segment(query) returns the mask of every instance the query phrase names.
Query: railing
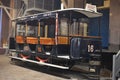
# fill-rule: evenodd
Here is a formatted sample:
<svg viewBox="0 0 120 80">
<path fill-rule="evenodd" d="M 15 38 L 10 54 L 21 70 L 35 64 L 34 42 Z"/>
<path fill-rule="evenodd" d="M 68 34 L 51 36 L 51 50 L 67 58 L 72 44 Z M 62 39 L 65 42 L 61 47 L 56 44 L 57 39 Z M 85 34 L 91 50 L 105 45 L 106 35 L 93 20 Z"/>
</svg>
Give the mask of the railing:
<svg viewBox="0 0 120 80">
<path fill-rule="evenodd" d="M 112 74 L 113 72 L 112 79 L 113 80 L 118 80 L 118 79 L 120 76 L 120 49 L 116 55 L 113 55 L 113 69 Z"/>
</svg>

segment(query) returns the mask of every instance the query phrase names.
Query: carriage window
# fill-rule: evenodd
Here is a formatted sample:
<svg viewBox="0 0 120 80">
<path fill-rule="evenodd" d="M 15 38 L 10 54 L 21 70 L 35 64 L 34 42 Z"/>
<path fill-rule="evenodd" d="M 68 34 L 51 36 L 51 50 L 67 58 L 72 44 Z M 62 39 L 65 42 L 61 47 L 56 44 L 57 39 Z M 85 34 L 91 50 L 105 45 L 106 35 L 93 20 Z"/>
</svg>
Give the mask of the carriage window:
<svg viewBox="0 0 120 80">
<path fill-rule="evenodd" d="M 88 32 L 88 19 L 84 18 L 86 19 L 82 18 L 78 20 L 77 19 L 73 19 L 69 29 L 69 34 L 72 35 L 78 35 L 87 36 Z"/>
<path fill-rule="evenodd" d="M 40 35 L 41 37 L 45 37 L 54 38 L 55 36 L 55 25 L 51 24 L 52 25 L 41 25 L 40 31 Z"/>
<path fill-rule="evenodd" d="M 28 25 L 27 36 L 28 36 L 32 37 L 37 36 L 37 26 L 34 26 Z"/>
<path fill-rule="evenodd" d="M 87 36 L 88 34 L 88 19 L 84 18 L 80 18 L 82 19 L 79 19 L 79 35 Z"/>
<path fill-rule="evenodd" d="M 55 36 L 55 19 L 49 19 L 47 20 L 48 19 L 41 21 L 40 24 L 40 35 L 41 37 L 45 37 L 54 38 Z"/>
<path fill-rule="evenodd" d="M 55 37 L 55 26 L 56 25 L 52 24 L 48 26 L 48 31 L 49 29 L 48 33 L 48 37 L 53 38 Z"/>
<path fill-rule="evenodd" d="M 20 36 L 24 36 L 25 34 L 25 25 L 23 25 L 17 24 L 17 35 Z"/>
<path fill-rule="evenodd" d="M 62 18 L 60 21 L 59 34 L 60 35 L 62 35 L 67 36 L 68 34 L 68 19 L 66 18 Z"/>
<path fill-rule="evenodd" d="M 72 23 L 69 29 L 71 29 L 69 31 L 70 35 L 77 35 L 78 33 L 78 24 L 77 19 L 73 19 Z"/>
</svg>

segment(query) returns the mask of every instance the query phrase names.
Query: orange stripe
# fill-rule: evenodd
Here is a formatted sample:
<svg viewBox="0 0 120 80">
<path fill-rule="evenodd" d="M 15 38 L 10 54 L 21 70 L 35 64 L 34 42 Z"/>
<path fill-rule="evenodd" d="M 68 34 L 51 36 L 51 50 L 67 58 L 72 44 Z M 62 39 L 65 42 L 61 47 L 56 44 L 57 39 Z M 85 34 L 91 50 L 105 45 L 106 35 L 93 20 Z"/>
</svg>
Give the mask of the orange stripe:
<svg viewBox="0 0 120 80">
<path fill-rule="evenodd" d="M 23 36 L 16 36 L 16 43 L 24 43 L 24 39 Z"/>
<path fill-rule="evenodd" d="M 38 44 L 38 39 L 34 37 L 27 37 L 26 40 L 28 44 Z"/>
<path fill-rule="evenodd" d="M 58 44 L 68 44 L 68 37 L 62 37 L 58 36 Z"/>
<path fill-rule="evenodd" d="M 54 38 L 45 38 L 41 37 L 40 40 L 40 44 L 47 45 L 54 45 L 55 43 L 54 42 Z"/>
</svg>

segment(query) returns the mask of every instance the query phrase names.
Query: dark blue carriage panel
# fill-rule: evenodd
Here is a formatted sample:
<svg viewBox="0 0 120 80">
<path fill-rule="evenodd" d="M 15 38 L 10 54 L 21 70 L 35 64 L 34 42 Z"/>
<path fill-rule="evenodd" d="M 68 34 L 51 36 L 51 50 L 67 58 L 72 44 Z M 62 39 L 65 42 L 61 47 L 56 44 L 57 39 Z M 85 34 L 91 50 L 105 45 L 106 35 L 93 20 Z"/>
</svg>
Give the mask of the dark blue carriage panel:
<svg viewBox="0 0 120 80">
<path fill-rule="evenodd" d="M 102 50 L 102 42 L 101 39 L 90 39 L 89 41 L 90 41 L 88 45 L 93 46 L 93 51 L 92 50 L 90 52 L 88 51 L 89 53 L 96 53 L 96 52 L 100 52 Z M 91 48 L 92 49 L 92 48 Z"/>
<path fill-rule="evenodd" d="M 101 40 L 100 39 L 90 38 L 73 38 L 71 39 L 70 52 L 70 57 L 73 59 L 80 59 L 84 58 L 85 59 L 89 59 L 91 53 L 96 53 L 96 52 L 101 50 Z"/>
<path fill-rule="evenodd" d="M 80 49 L 82 58 L 83 58 L 88 60 L 89 58 L 88 49 L 88 45 L 90 42 L 90 40 L 88 39 L 82 38 Z"/>
</svg>

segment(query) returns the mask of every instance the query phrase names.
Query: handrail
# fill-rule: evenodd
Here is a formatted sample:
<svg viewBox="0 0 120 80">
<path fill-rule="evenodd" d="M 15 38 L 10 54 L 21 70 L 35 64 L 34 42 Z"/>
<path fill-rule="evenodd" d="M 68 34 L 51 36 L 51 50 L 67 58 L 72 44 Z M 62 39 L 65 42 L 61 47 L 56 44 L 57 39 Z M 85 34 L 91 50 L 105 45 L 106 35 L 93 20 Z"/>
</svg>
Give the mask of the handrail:
<svg viewBox="0 0 120 80">
<path fill-rule="evenodd" d="M 116 55 L 113 55 L 113 67 L 112 76 L 112 80 L 117 80 L 118 77 L 120 77 L 120 49 Z"/>
</svg>

